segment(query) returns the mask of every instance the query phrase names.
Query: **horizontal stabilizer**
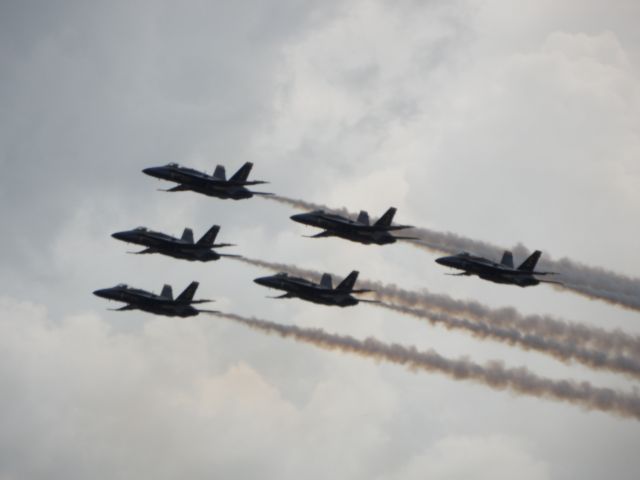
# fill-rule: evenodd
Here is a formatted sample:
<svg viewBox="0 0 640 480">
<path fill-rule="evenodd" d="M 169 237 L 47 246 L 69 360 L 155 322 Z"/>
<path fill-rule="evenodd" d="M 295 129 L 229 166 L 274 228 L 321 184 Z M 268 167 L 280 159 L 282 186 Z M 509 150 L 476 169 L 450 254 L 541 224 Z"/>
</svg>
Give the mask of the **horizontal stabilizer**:
<svg viewBox="0 0 640 480">
<path fill-rule="evenodd" d="M 374 291 L 370 289 L 353 289 L 355 290 L 351 290 L 350 293 L 358 294 L 361 293 L 369 293 Z"/>
<path fill-rule="evenodd" d="M 226 243 L 221 243 L 219 244 L 215 244 L 211 245 L 211 248 L 217 248 L 234 247 L 238 245 L 234 244 Z"/>
<path fill-rule="evenodd" d="M 266 184 L 271 183 L 267 181 L 257 180 L 253 180 L 255 181 L 246 181 L 241 184 L 244 186 L 250 186 Z"/>
<path fill-rule="evenodd" d="M 197 304 L 210 303 L 215 302 L 215 300 L 203 299 L 200 299 L 196 300 L 191 300 L 189 303 L 193 305 L 193 304 Z"/>
</svg>

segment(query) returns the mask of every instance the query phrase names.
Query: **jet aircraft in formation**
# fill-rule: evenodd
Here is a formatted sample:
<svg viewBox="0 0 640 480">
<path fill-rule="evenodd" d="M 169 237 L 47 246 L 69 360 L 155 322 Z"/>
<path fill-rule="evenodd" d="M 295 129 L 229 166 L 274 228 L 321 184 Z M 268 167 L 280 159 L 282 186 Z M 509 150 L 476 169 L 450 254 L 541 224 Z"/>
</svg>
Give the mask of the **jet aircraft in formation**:
<svg viewBox="0 0 640 480">
<path fill-rule="evenodd" d="M 217 198 L 238 200 L 271 193 L 249 191 L 246 187 L 266 183 L 262 181 L 249 181 L 248 176 L 254 164 L 247 162 L 227 180 L 224 166 L 218 165 L 212 175 L 173 163 L 164 166 L 145 168 L 143 173 L 158 178 L 179 184 L 165 191 L 193 191 Z M 412 228 L 408 225 L 391 225 L 397 209 L 391 207 L 372 225 L 366 211 L 361 211 L 356 220 L 320 210 L 294 215 L 289 218 L 299 223 L 324 229 L 311 238 L 337 237 L 359 243 L 383 245 L 393 243 L 400 239 L 417 240 L 417 237 L 395 236 L 390 232 Z M 140 227 L 131 230 L 112 233 L 113 238 L 147 247 L 136 254 L 157 253 L 181 259 L 204 262 L 218 259 L 223 256 L 236 257 L 241 255 L 219 254 L 212 249 L 233 246 L 232 244 L 214 244 L 220 228 L 215 224 L 195 243 L 191 228 L 185 228 L 180 238 Z M 534 270 L 542 253 L 537 250 L 515 269 L 512 252 L 505 251 L 500 263 L 464 252 L 457 255 L 438 258 L 436 262 L 442 265 L 461 270 L 457 275 L 469 276 L 474 275 L 491 282 L 516 285 L 523 287 L 537 285 L 542 282 L 551 283 L 561 283 L 535 277 L 554 273 Z M 353 289 L 358 276 L 358 271 L 353 271 L 334 289 L 331 275 L 324 273 L 319 283 L 282 273 L 254 279 L 255 283 L 286 292 L 276 298 L 297 298 L 319 304 L 344 307 L 374 301 L 355 298 L 353 294 L 371 292 L 365 289 Z M 170 285 L 164 285 L 160 295 L 120 284 L 114 287 L 97 290 L 92 293 L 100 297 L 126 303 L 117 311 L 140 310 L 161 315 L 187 317 L 214 310 L 197 309 L 193 305 L 212 301 L 192 299 L 199 283 L 194 281 L 174 300 Z"/>
<path fill-rule="evenodd" d="M 110 300 L 122 302 L 126 304 L 115 311 L 138 310 L 160 315 L 186 317 L 194 316 L 200 313 L 217 313 L 216 311 L 199 309 L 192 306 L 196 304 L 206 303 L 214 301 L 204 299 L 194 300 L 193 297 L 200 283 L 194 281 L 174 300 L 171 286 L 165 284 L 160 295 L 159 295 L 122 284 L 113 287 L 97 290 L 93 292 L 96 296 Z"/>
<path fill-rule="evenodd" d="M 240 255 L 222 254 L 217 253 L 213 249 L 236 245 L 224 243 L 214 244 L 216 237 L 220 229 L 219 225 L 214 225 L 196 242 L 194 242 L 193 231 L 189 228 L 185 228 L 180 239 L 163 233 L 150 230 L 145 227 L 140 227 L 130 230 L 113 233 L 111 237 L 130 243 L 148 247 L 139 252 L 131 252 L 139 254 L 157 253 L 185 260 L 205 262 L 218 259 L 224 256 L 229 257 L 236 257 Z"/>
<path fill-rule="evenodd" d="M 472 255 L 466 252 L 451 256 L 447 256 L 436 259 L 436 263 L 455 269 L 463 270 L 463 272 L 453 275 L 467 276 L 476 275 L 481 278 L 495 283 L 516 285 L 522 287 L 538 285 L 540 283 L 553 283 L 560 284 L 560 282 L 539 279 L 534 276 L 552 275 L 556 273 L 550 272 L 535 271 L 535 267 L 541 255 L 540 251 L 536 250 L 517 268 L 514 267 L 512 252 L 505 251 L 500 263 L 498 263 L 482 257 Z"/>
<path fill-rule="evenodd" d="M 164 166 L 145 168 L 142 173 L 161 179 L 177 183 L 178 185 L 165 191 L 173 192 L 182 191 L 192 191 L 217 198 L 238 200 L 250 198 L 254 195 L 272 195 L 271 193 L 250 191 L 245 187 L 260 184 L 269 183 L 264 181 L 249 181 L 248 176 L 253 166 L 251 162 L 246 162 L 234 175 L 227 179 L 224 166 L 217 165 L 212 176 L 191 168 L 181 166 L 175 163 L 170 163 Z"/>
<path fill-rule="evenodd" d="M 355 221 L 339 215 L 320 210 L 294 215 L 289 218 L 299 223 L 324 229 L 323 231 L 310 238 L 318 238 L 335 236 L 358 243 L 383 245 L 394 243 L 399 239 L 416 240 L 416 237 L 393 236 L 390 232 L 413 227 L 406 225 L 392 225 L 392 221 L 396 211 L 392 206 L 373 224 L 371 225 L 367 211 L 361 211 Z"/>
<path fill-rule="evenodd" d="M 357 279 L 359 272 L 353 271 L 334 289 L 331 275 L 326 273 L 322 275 L 320 283 L 316 283 L 300 277 L 291 276 L 284 272 L 279 273 L 274 275 L 256 278 L 253 282 L 266 287 L 285 291 L 286 293 L 275 298 L 297 298 L 319 304 L 344 307 L 356 305 L 360 302 L 375 302 L 370 300 L 366 300 L 355 298 L 352 294 L 371 292 L 371 290 L 353 288 Z"/>
</svg>

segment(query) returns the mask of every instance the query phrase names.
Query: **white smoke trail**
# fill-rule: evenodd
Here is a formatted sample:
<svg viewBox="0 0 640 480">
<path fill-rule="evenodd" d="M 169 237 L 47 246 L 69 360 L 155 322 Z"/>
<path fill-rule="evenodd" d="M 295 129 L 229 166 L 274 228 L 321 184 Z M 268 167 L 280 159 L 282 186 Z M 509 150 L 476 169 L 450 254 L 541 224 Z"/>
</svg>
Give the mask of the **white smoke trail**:
<svg viewBox="0 0 640 480">
<path fill-rule="evenodd" d="M 396 344 L 386 344 L 370 337 L 362 341 L 352 337 L 330 334 L 320 329 L 307 329 L 291 326 L 224 313 L 218 315 L 261 331 L 295 339 L 321 348 L 357 354 L 361 356 L 403 365 L 415 370 L 441 373 L 458 380 L 472 380 L 498 390 L 507 390 L 515 393 L 568 402 L 590 410 L 598 410 L 625 417 L 640 419 L 640 396 L 616 391 L 612 389 L 595 387 L 587 382 L 577 382 L 570 380 L 554 380 L 535 375 L 524 367 L 514 368 L 506 368 L 500 361 L 492 361 L 484 365 L 477 364 L 465 359 L 449 359 L 432 350 L 421 352 L 412 347 L 408 347 Z"/>
<path fill-rule="evenodd" d="M 396 286 L 365 280 L 358 280 L 358 287 L 373 290 L 371 294 L 376 300 L 414 309 L 422 308 L 431 312 L 436 311 L 473 318 L 499 328 L 508 329 L 560 343 L 597 351 L 610 358 L 621 358 L 630 357 L 630 362 L 640 362 L 640 337 L 627 334 L 619 330 L 609 331 L 547 316 L 535 315 L 523 315 L 512 308 L 493 309 L 476 301 L 466 301 L 456 300 L 449 296 L 434 294 L 424 290 L 417 292 L 405 290 Z M 269 262 L 248 258 L 239 258 L 238 261 L 274 271 L 284 271 L 292 274 L 319 280 L 321 273 L 285 264 Z"/>
<path fill-rule="evenodd" d="M 561 281 L 564 285 L 553 285 L 558 289 L 567 289 L 592 299 L 597 299 L 629 309 L 640 311 L 640 279 L 630 277 L 597 267 L 593 267 L 576 262 L 564 257 L 555 261 L 545 254 L 541 259 L 539 263 L 541 269 L 557 272 L 558 276 L 553 278 Z M 405 231 L 407 235 L 420 237 L 420 240 L 408 242 L 416 247 L 447 254 L 454 254 L 465 251 L 498 260 L 505 249 L 500 247 L 448 232 L 443 233 L 424 228 L 413 228 Z M 321 209 L 354 218 L 353 214 L 344 209 L 331 209 L 325 206 L 304 201 L 280 196 L 272 196 L 271 199 L 291 206 L 298 209 Z M 523 259 L 527 257 L 531 252 L 519 245 L 512 249 L 516 256 Z"/>
<path fill-rule="evenodd" d="M 564 343 L 537 335 L 525 334 L 513 329 L 455 317 L 446 313 L 440 313 L 423 309 L 419 309 L 386 303 L 378 303 L 379 306 L 425 320 L 434 325 L 441 325 L 450 330 L 461 330 L 469 332 L 476 338 L 499 341 L 509 345 L 540 352 L 566 363 L 575 361 L 591 368 L 621 373 L 640 378 L 640 362 L 620 355 L 610 356 L 599 351 L 582 348 L 574 344 Z"/>
</svg>

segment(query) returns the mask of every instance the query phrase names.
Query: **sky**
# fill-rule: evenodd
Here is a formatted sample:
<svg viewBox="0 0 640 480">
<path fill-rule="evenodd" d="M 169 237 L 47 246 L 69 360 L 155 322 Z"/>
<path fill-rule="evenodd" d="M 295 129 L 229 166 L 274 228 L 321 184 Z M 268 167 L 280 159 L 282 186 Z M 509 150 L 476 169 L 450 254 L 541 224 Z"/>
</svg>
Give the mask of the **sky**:
<svg viewBox="0 0 640 480">
<path fill-rule="evenodd" d="M 218 241 L 238 244 L 228 252 L 342 276 L 359 269 L 361 278 L 537 314 L 640 336 L 640 313 L 545 285 L 524 289 L 453 276 L 434 261 L 438 254 L 400 243 L 382 247 L 303 237 L 318 232 L 290 221 L 294 208 L 265 198 L 226 202 L 188 192 L 158 192 L 171 185 L 141 174 L 143 168 L 175 162 L 210 172 L 220 163 L 231 173 L 248 160 L 255 164 L 250 178 L 270 181 L 261 190 L 354 212 L 366 209 L 374 219 L 395 205 L 397 222 L 457 234 L 507 248 L 519 245 L 637 278 L 640 201 L 640 5 L 637 1 L 373 0 L 183 1 L 44 2 L 2 1 L 0 18 L 0 211 L 4 226 L 0 240 L 0 479 L 254 478 L 421 479 L 636 479 L 640 473 L 640 422 L 562 402 L 522 395 L 265 334 L 213 315 L 184 319 L 106 310 L 115 307 L 90 292 L 122 282 L 158 293 L 166 282 L 178 293 L 192 280 L 200 281 L 198 296 L 216 299 L 215 309 L 289 325 L 405 345 L 479 363 L 496 360 L 554 379 L 572 379 L 637 394 L 638 381 L 444 328 L 370 304 L 343 309 L 265 297 L 274 293 L 251 282 L 268 271 L 229 259 L 199 265 L 155 255 L 126 255 L 135 249 L 109 237 L 114 232 L 142 225 L 177 236 L 189 226 L 197 237 L 214 224 L 222 225 Z"/>
</svg>

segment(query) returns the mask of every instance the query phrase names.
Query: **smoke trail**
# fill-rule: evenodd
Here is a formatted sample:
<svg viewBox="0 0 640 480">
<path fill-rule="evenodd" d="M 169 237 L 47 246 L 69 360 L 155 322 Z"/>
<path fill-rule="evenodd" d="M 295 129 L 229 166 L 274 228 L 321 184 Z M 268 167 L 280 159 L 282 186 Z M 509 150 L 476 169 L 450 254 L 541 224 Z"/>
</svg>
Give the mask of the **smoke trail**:
<svg viewBox="0 0 640 480">
<path fill-rule="evenodd" d="M 448 359 L 431 350 L 421 353 L 414 348 L 395 344 L 386 344 L 370 337 L 362 341 L 352 337 L 330 334 L 320 329 L 306 329 L 224 313 L 218 315 L 264 332 L 277 334 L 283 337 L 288 337 L 329 350 L 336 350 L 407 366 L 411 369 L 442 373 L 456 380 L 472 380 L 498 390 L 508 390 L 515 393 L 568 402 L 590 410 L 598 410 L 625 417 L 640 419 L 640 396 L 616 391 L 608 388 L 597 388 L 586 382 L 577 382 L 569 380 L 553 380 L 535 375 L 524 367 L 514 368 L 506 368 L 500 361 L 492 361 L 484 365 L 477 364 L 465 359 Z"/>
<path fill-rule="evenodd" d="M 615 305 L 634 310 L 640 311 L 640 279 L 630 277 L 600 268 L 586 265 L 564 258 L 554 260 L 545 255 L 539 262 L 541 269 L 559 272 L 558 280 L 562 281 L 563 285 L 553 285 L 558 289 L 567 289 L 592 299 L 599 299 Z M 413 228 L 406 231 L 407 235 L 416 236 L 421 240 L 408 242 L 416 247 L 442 253 L 453 254 L 463 251 L 469 251 L 482 256 L 499 259 L 503 252 L 503 248 L 448 232 L 443 233 L 424 228 Z M 279 196 L 272 196 L 271 199 L 299 209 L 322 209 L 352 218 L 355 216 L 343 208 L 338 210 L 305 201 Z M 521 244 L 512 249 L 516 256 L 523 259 L 531 253 Z"/>
<path fill-rule="evenodd" d="M 558 272 L 558 276 L 553 278 L 562 281 L 562 285 L 554 284 L 552 288 L 569 290 L 595 300 L 602 300 L 608 303 L 633 310 L 640 310 L 640 279 L 633 278 L 597 267 L 592 267 L 564 258 L 554 260 L 545 254 L 539 262 L 541 270 Z M 499 259 L 505 249 L 487 243 L 466 238 L 449 232 L 445 233 L 437 232 L 423 228 L 414 228 L 406 231 L 410 235 L 417 236 L 421 240 L 410 242 L 413 246 L 432 251 L 453 254 L 463 251 L 469 251 L 488 258 Z M 511 249 L 517 257 L 523 259 L 533 253 L 520 244 Z"/>
<path fill-rule="evenodd" d="M 630 356 L 634 360 L 640 362 L 640 337 L 627 334 L 620 330 L 608 331 L 600 328 L 587 326 L 547 316 L 535 315 L 523 315 L 512 308 L 504 308 L 494 309 L 475 301 L 456 300 L 449 296 L 430 293 L 425 289 L 419 292 L 405 290 L 395 286 L 367 280 L 359 280 L 358 287 L 374 290 L 371 294 L 377 300 L 401 305 L 410 308 L 423 308 L 431 311 L 436 310 L 455 315 L 464 315 L 495 326 L 545 338 L 569 345 L 581 346 L 582 348 L 596 350 L 605 355 L 616 357 Z M 303 269 L 290 265 L 246 258 L 236 259 L 248 264 L 275 271 L 285 271 L 289 273 L 318 280 L 321 274 L 315 271 Z"/>
<path fill-rule="evenodd" d="M 435 325 L 441 325 L 450 330 L 463 330 L 469 332 L 476 338 L 496 340 L 528 350 L 533 350 L 547 354 L 556 359 L 566 363 L 576 361 L 592 368 L 627 374 L 635 377 L 640 378 L 640 362 L 619 355 L 611 357 L 604 353 L 598 351 L 581 348 L 576 345 L 560 342 L 537 335 L 523 334 L 516 330 L 454 317 L 446 313 L 441 313 L 386 303 L 377 304 L 384 308 L 426 320 Z"/>
<path fill-rule="evenodd" d="M 355 219 L 355 215 L 354 215 L 345 208 L 336 209 L 332 209 L 322 205 L 286 197 L 277 195 L 272 195 L 264 198 L 288 205 L 294 208 L 304 210 L 323 210 L 337 214 L 342 216 L 351 217 Z"/>
</svg>

